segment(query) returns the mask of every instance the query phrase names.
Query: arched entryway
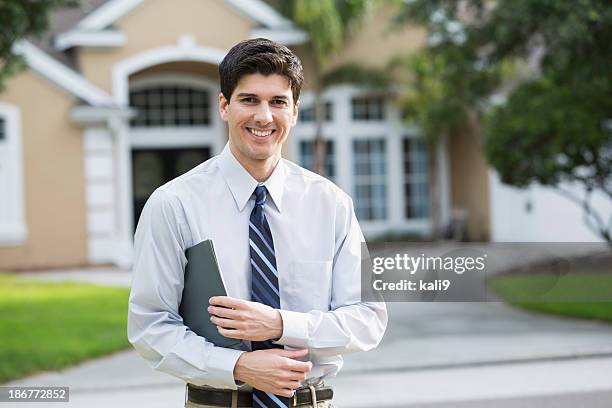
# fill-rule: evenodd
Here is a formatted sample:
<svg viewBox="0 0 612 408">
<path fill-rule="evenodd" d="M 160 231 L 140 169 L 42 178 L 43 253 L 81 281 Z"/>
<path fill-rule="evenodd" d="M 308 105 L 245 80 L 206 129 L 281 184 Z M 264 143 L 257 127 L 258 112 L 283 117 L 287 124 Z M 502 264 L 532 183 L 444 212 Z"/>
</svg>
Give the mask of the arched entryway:
<svg viewBox="0 0 612 408">
<path fill-rule="evenodd" d="M 130 122 L 130 143 L 133 225 L 135 229 L 145 203 L 152 192 L 158 187 L 188 171 L 220 151 L 225 141 L 222 123 L 217 113 L 218 82 L 216 76 L 216 67 L 211 64 L 185 61 L 160 64 L 135 73 L 129 77 L 129 105 L 136 110 L 137 114 Z"/>
</svg>

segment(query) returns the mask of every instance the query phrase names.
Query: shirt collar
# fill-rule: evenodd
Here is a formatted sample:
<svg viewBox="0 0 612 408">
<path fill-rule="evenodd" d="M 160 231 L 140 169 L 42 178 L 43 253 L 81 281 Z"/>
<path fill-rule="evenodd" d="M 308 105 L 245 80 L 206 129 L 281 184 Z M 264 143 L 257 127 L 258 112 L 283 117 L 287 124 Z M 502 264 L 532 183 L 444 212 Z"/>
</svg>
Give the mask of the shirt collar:
<svg viewBox="0 0 612 408">
<path fill-rule="evenodd" d="M 218 164 L 222 175 L 226 181 L 234 199 L 239 211 L 243 211 L 258 184 L 257 180 L 253 178 L 234 156 L 229 147 L 228 142 L 219 156 Z M 266 187 L 273 202 L 279 212 L 281 211 L 284 184 L 286 177 L 286 171 L 282 157 L 275 167 L 269 178 L 263 182 Z"/>
</svg>

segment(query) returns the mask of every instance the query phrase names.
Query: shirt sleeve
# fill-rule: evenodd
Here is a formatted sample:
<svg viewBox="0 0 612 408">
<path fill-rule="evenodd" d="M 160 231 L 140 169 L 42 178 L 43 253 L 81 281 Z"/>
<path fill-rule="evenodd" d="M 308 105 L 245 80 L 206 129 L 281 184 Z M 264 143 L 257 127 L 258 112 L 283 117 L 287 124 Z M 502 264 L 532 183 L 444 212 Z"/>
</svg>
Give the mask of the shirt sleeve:
<svg viewBox="0 0 612 408">
<path fill-rule="evenodd" d="M 307 313 L 284 310 L 280 310 L 283 321 L 283 335 L 276 343 L 292 347 L 316 349 L 318 355 L 335 355 L 370 350 L 376 347 L 382 339 L 387 325 L 388 317 L 385 302 L 363 302 L 361 295 L 361 244 L 365 241 L 357 220 L 350 197 L 343 195 L 337 207 L 336 216 L 335 253 L 332 274 L 332 292 L 330 310 L 326 312 L 314 310 Z"/>
<path fill-rule="evenodd" d="M 185 231 L 189 229 L 180 214 L 182 210 L 178 198 L 163 190 L 158 189 L 151 195 L 142 212 L 135 236 L 135 249 L 132 286 L 129 301 L 127 334 L 130 342 L 141 356 L 155 369 L 167 373 L 196 385 L 206 385 L 216 388 L 237 389 L 233 374 L 234 367 L 242 351 L 218 347 L 199 336 L 184 325 L 178 310 L 184 284 L 185 250 L 188 239 Z"/>
</svg>

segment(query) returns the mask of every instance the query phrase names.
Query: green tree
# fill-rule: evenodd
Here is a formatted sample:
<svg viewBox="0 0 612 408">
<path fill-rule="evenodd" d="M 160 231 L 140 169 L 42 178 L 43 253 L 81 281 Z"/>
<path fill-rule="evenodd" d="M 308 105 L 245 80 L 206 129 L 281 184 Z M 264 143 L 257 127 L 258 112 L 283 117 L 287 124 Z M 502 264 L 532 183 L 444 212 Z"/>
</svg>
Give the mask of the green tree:
<svg viewBox="0 0 612 408">
<path fill-rule="evenodd" d="M 325 66 L 338 51 L 346 40 L 351 32 L 373 8 L 377 0 L 283 0 L 272 3 L 285 15 L 306 32 L 309 36 L 307 48 L 313 62 L 313 71 L 308 81 L 313 85 L 314 99 L 315 129 L 314 148 L 315 146 L 314 169 L 318 174 L 324 174 L 325 146 L 322 130 L 324 117 L 323 106 L 321 95 L 325 87 L 335 83 L 347 81 L 347 73 L 352 72 L 363 76 L 381 77 L 372 71 L 354 64 L 338 68 L 332 72 L 325 72 Z"/>
<path fill-rule="evenodd" d="M 467 0 L 413 0 L 404 3 L 397 19 L 399 23 L 413 22 L 426 26 L 429 32 L 429 43 L 422 53 L 406 62 L 415 74 L 414 83 L 404 102 L 406 114 L 419 123 L 430 137 L 452 133 L 455 128 L 474 132 L 473 122 L 484 126 L 485 152 L 489 162 L 498 172 L 503 182 L 519 187 L 525 187 L 535 182 L 553 188 L 583 207 L 587 225 L 601 237 L 611 243 L 612 217 L 608 220 L 591 207 L 591 198 L 596 191 L 612 200 L 612 46 L 612 4 L 607 0 L 525 0 L 503 1 Z M 582 193 L 578 195 L 562 189 L 565 181 L 582 185 Z"/>
<path fill-rule="evenodd" d="M 61 7 L 74 6 L 78 4 L 78 0 L 0 0 L 0 91 L 1 91 L 7 78 L 25 67 L 23 59 L 13 51 L 13 45 L 20 39 L 32 36 L 38 36 L 49 29 L 49 17 L 51 12 Z"/>
</svg>

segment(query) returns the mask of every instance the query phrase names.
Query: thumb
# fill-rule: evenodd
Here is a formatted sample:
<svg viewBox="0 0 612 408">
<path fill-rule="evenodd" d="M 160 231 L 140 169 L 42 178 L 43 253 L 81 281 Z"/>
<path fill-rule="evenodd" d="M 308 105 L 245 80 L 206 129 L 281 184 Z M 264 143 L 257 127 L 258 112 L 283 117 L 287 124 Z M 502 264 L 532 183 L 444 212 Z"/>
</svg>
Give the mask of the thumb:
<svg viewBox="0 0 612 408">
<path fill-rule="evenodd" d="M 307 355 L 309 350 L 307 349 L 288 350 L 284 349 L 279 349 L 279 353 L 278 354 L 285 357 L 295 359 L 303 357 Z"/>
</svg>

